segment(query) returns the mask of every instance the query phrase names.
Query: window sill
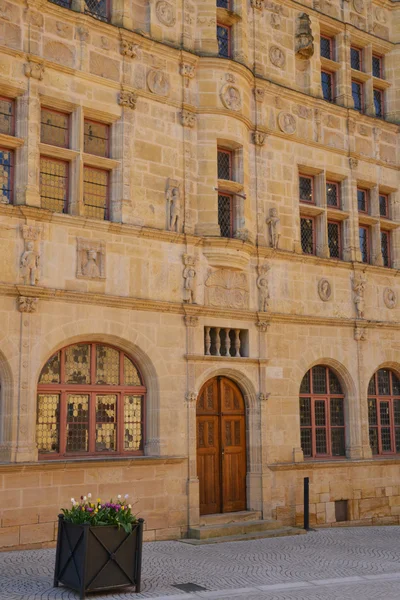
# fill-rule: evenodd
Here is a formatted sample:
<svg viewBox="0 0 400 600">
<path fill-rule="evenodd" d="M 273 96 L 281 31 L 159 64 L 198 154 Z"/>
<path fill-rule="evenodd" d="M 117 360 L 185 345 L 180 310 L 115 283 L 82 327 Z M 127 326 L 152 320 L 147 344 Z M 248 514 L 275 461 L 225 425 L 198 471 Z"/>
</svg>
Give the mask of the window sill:
<svg viewBox="0 0 400 600">
<path fill-rule="evenodd" d="M 234 194 L 238 194 L 243 193 L 243 188 L 244 188 L 243 184 L 236 182 L 232 180 L 228 180 L 218 179 L 218 192 L 222 192 Z"/>
<path fill-rule="evenodd" d="M 343 221 L 349 218 L 349 213 L 338 208 L 331 207 L 327 207 L 327 215 L 328 219 L 333 219 L 337 221 Z"/>
<path fill-rule="evenodd" d="M 380 217 L 380 221 L 381 229 L 388 230 L 394 230 L 400 227 L 400 223 L 396 222 L 393 221 L 385 217 Z"/>
<path fill-rule="evenodd" d="M 341 69 L 341 64 L 337 62 L 330 59 L 324 58 L 326 57 L 322 57 L 320 58 L 321 62 L 321 70 L 327 70 L 325 71 L 335 72 Z"/>
<path fill-rule="evenodd" d="M 0 134 L 0 145 L 7 148 L 14 149 L 21 147 L 24 143 L 24 139 L 9 135 L 5 134 Z"/>
<path fill-rule="evenodd" d="M 234 12 L 221 7 L 217 7 L 216 11 L 217 17 L 217 22 L 227 26 L 231 26 L 242 20 L 241 16 Z"/>
<path fill-rule="evenodd" d="M 370 225 L 374 225 L 379 223 L 379 218 L 369 215 L 361 213 L 358 213 L 358 218 L 359 224 Z"/>
<path fill-rule="evenodd" d="M 324 212 L 324 208 L 314 205 L 309 205 L 303 202 L 299 203 L 300 213 L 301 216 L 311 216 L 311 217 L 320 215 Z"/>
<path fill-rule="evenodd" d="M 79 152 L 66 148 L 55 146 L 49 144 L 39 143 L 39 151 L 41 155 L 48 156 L 52 158 L 60 159 L 70 161 L 75 159 L 79 156 Z"/>
<path fill-rule="evenodd" d="M 188 459 L 184 456 L 130 456 L 128 457 L 107 457 L 81 458 L 48 460 L 44 460 L 36 462 L 16 463 L 0 463 L 0 472 L 21 471 L 27 471 L 31 469 L 43 469 L 62 470 L 88 468 L 92 467 L 97 469 L 101 465 L 103 466 L 112 465 L 113 468 L 118 466 L 129 467 L 141 465 L 162 464 L 175 464 L 184 462 Z"/>
<path fill-rule="evenodd" d="M 85 165 L 101 169 L 111 170 L 120 166 L 120 161 L 104 157 L 94 155 L 86 153 L 83 153 L 83 161 Z"/>
<path fill-rule="evenodd" d="M 351 69 L 351 79 L 360 82 L 364 83 L 371 79 L 371 75 L 364 73 L 366 72 L 359 71 L 355 69 Z"/>
<path fill-rule="evenodd" d="M 391 83 L 386 80 L 380 78 L 374 77 L 373 78 L 373 87 L 378 89 L 385 90 L 391 87 Z"/>
</svg>

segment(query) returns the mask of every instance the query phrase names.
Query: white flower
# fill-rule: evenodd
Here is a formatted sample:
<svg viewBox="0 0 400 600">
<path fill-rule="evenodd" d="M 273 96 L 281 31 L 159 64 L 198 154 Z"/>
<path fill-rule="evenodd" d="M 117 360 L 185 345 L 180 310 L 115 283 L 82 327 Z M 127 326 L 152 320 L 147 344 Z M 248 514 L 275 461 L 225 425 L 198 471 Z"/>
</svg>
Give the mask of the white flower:
<svg viewBox="0 0 400 600">
<path fill-rule="evenodd" d="M 121 499 L 121 495 L 118 495 L 117 498 L 119 501 Z"/>
<path fill-rule="evenodd" d="M 124 500 L 128 499 L 129 495 L 130 494 L 125 494 L 124 498 L 126 499 Z"/>
<path fill-rule="evenodd" d="M 85 502 L 87 499 L 87 498 L 85 495 L 83 499 Z"/>
<path fill-rule="evenodd" d="M 89 499 L 93 496 L 92 495 L 91 493 L 88 493 L 88 497 Z"/>
<path fill-rule="evenodd" d="M 71 502 L 74 506 L 76 503 L 76 502 L 74 498 L 71 498 Z"/>
<path fill-rule="evenodd" d="M 128 504 L 128 508 L 131 509 L 132 508 L 131 504 Z"/>
</svg>

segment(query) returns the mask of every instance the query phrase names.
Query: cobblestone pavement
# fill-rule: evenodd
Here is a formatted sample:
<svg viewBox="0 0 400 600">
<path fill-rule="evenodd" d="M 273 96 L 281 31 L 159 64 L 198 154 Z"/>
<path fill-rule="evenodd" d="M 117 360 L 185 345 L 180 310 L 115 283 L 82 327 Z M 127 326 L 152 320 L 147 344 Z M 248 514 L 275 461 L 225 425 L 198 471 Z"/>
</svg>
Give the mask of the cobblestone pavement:
<svg viewBox="0 0 400 600">
<path fill-rule="evenodd" d="M 278 538 L 200 546 L 192 546 L 179 542 L 145 543 L 143 556 L 142 593 L 137 595 L 129 591 L 89 595 L 89 600 L 138 600 L 142 599 L 179 600 L 291 600 L 400 600 L 400 527 L 368 527 L 320 530 L 301 536 Z M 65 588 L 52 588 L 55 550 L 36 550 L 30 551 L 0 553 L 0 600 L 74 600 L 79 596 Z M 173 584 L 193 583 L 206 589 L 190 593 L 179 590 Z"/>
</svg>

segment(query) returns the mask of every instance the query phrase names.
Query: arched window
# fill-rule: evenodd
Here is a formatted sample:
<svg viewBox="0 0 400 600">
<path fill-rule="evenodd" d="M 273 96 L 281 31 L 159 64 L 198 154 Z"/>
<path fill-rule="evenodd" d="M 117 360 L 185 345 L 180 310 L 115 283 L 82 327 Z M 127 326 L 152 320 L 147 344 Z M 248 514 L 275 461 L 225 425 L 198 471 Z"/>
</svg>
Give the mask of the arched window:
<svg viewBox="0 0 400 600">
<path fill-rule="evenodd" d="M 369 428 L 369 436 L 371 448 L 374 455 L 388 454 L 400 453 L 400 381 L 394 372 L 388 369 L 379 369 L 373 376 L 370 381 L 368 389 L 368 406 Z"/>
<path fill-rule="evenodd" d="M 325 366 L 314 366 L 303 378 L 300 389 L 300 410 L 301 444 L 305 457 L 316 458 L 321 457 L 336 457 L 345 456 L 345 429 L 344 406 L 344 395 L 339 380 L 333 371 Z"/>
<path fill-rule="evenodd" d="M 51 357 L 43 368 L 39 379 L 37 411 L 37 443 L 40 458 L 45 459 L 78 456 L 110 456 L 130 454 L 143 454 L 143 432 L 145 388 L 139 371 L 130 358 L 123 352 L 108 345 L 97 343 L 81 343 L 63 348 Z"/>
</svg>

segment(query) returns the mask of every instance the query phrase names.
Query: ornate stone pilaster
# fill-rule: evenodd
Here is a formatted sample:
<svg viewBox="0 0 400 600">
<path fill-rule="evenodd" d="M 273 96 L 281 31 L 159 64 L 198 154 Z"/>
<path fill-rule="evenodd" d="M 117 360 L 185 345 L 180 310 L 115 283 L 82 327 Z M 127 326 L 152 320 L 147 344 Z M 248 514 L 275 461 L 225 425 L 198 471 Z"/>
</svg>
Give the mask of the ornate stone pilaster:
<svg viewBox="0 0 400 600">
<path fill-rule="evenodd" d="M 19 150 L 18 177 L 16 183 L 15 203 L 20 205 L 24 204 L 36 207 L 39 207 L 41 202 L 39 188 L 40 158 L 39 148 L 40 136 L 40 102 L 38 92 L 38 82 L 43 76 L 43 72 L 40 63 L 32 62 L 28 61 L 25 66 L 25 73 L 29 79 L 29 84 L 26 92 L 17 99 L 17 110 L 18 114 L 17 127 L 17 136 L 24 139 L 24 144 Z"/>
</svg>

